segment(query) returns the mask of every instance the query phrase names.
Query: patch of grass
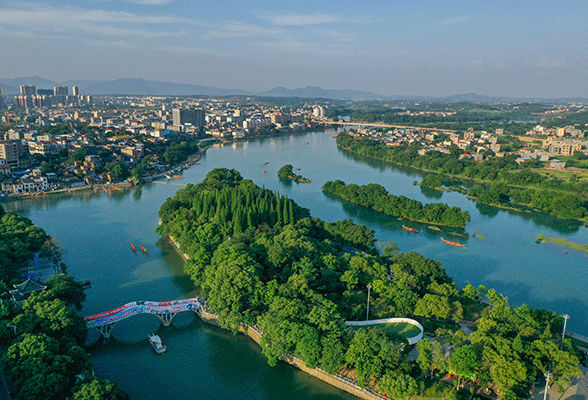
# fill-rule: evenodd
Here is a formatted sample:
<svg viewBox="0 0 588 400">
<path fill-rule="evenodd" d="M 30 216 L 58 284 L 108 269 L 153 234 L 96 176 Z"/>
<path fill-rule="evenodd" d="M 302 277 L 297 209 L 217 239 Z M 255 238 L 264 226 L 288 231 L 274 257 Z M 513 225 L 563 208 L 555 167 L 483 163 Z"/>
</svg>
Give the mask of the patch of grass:
<svg viewBox="0 0 588 400">
<path fill-rule="evenodd" d="M 545 234 L 541 234 L 535 239 L 536 243 L 546 243 L 547 241 L 546 236 Z"/>
<path fill-rule="evenodd" d="M 377 327 L 386 331 L 390 333 L 395 333 L 400 335 L 408 339 L 416 336 L 420 333 L 420 329 L 418 327 L 408 323 L 381 323 L 379 324 L 375 324 L 364 326 L 354 326 L 353 329 L 356 330 L 360 328 L 373 328 Z"/>
<path fill-rule="evenodd" d="M 584 244 L 568 241 L 567 239 L 563 238 L 557 238 L 549 237 L 549 241 L 563 246 L 577 250 L 587 252 L 588 254 L 588 244 Z"/>
<path fill-rule="evenodd" d="M 418 327 L 411 324 L 405 323 L 387 323 L 379 325 L 386 331 L 392 333 L 396 333 L 406 338 L 410 338 L 416 336 L 421 332 Z"/>
<path fill-rule="evenodd" d="M 467 194 L 468 190 L 460 186 L 449 186 L 449 189 L 463 194 Z"/>
</svg>

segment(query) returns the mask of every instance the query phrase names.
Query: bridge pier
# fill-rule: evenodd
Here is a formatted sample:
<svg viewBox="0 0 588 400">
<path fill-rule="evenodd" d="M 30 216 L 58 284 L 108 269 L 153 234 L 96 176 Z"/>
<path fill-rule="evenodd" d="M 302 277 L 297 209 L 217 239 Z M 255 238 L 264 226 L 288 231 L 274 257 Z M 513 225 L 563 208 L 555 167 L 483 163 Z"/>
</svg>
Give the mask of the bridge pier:
<svg viewBox="0 0 588 400">
<path fill-rule="evenodd" d="M 104 339 L 110 338 L 112 330 L 115 324 L 116 323 L 110 323 L 112 324 L 108 324 L 97 327 L 96 328 L 102 335 Z"/>
<path fill-rule="evenodd" d="M 178 314 L 176 313 L 167 313 L 165 314 L 155 314 L 155 316 L 159 318 L 164 326 L 170 326 L 172 319 Z"/>
</svg>

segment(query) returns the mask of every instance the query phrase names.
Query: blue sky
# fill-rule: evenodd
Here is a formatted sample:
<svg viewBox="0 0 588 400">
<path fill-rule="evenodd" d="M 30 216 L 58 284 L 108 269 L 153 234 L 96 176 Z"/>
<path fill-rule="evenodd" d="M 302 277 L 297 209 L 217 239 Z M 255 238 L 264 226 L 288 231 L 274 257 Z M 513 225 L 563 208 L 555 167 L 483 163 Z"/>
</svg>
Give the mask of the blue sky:
<svg viewBox="0 0 588 400">
<path fill-rule="evenodd" d="M 588 97 L 588 31 L 586 3 L 581 1 L 428 1 L 314 1 L 138 0 L 0 1 L 0 78 L 37 75 L 58 81 L 77 79 L 111 79 L 130 77 L 259 91 L 281 86 L 292 88 L 314 85 L 329 89 L 356 89 L 391 95 L 446 95 L 471 92 L 488 95 L 550 97 Z"/>
</svg>

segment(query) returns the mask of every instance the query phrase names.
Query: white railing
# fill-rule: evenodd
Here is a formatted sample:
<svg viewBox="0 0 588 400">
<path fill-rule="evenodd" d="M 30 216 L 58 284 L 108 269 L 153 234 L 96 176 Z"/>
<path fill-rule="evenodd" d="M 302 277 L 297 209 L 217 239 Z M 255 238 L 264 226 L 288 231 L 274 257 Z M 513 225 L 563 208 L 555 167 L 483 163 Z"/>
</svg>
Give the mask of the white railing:
<svg viewBox="0 0 588 400">
<path fill-rule="evenodd" d="M 409 344 L 411 345 L 415 344 L 420 341 L 423 337 L 424 329 L 421 324 L 417 321 L 409 318 L 387 318 L 383 319 L 360 321 L 346 321 L 344 326 L 366 326 L 379 324 L 390 323 L 407 323 L 415 326 L 420 329 L 420 333 L 413 337 L 407 339 Z"/>
</svg>

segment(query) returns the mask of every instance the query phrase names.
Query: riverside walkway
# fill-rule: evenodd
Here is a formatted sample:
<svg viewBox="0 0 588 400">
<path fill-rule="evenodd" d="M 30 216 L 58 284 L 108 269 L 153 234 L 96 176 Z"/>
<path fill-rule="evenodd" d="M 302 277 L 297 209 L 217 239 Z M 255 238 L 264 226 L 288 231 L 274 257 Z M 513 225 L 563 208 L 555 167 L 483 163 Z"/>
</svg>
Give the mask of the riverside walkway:
<svg viewBox="0 0 588 400">
<path fill-rule="evenodd" d="M 114 325 L 118 322 L 138 314 L 150 314 L 155 316 L 160 319 L 164 326 L 169 326 L 174 316 L 181 312 L 190 311 L 196 312 L 201 308 L 199 298 L 191 298 L 164 302 L 142 301 L 137 301 L 131 302 L 112 310 L 90 316 L 84 317 L 88 329 L 96 329 L 101 333 L 104 338 L 109 338 Z"/>
</svg>

